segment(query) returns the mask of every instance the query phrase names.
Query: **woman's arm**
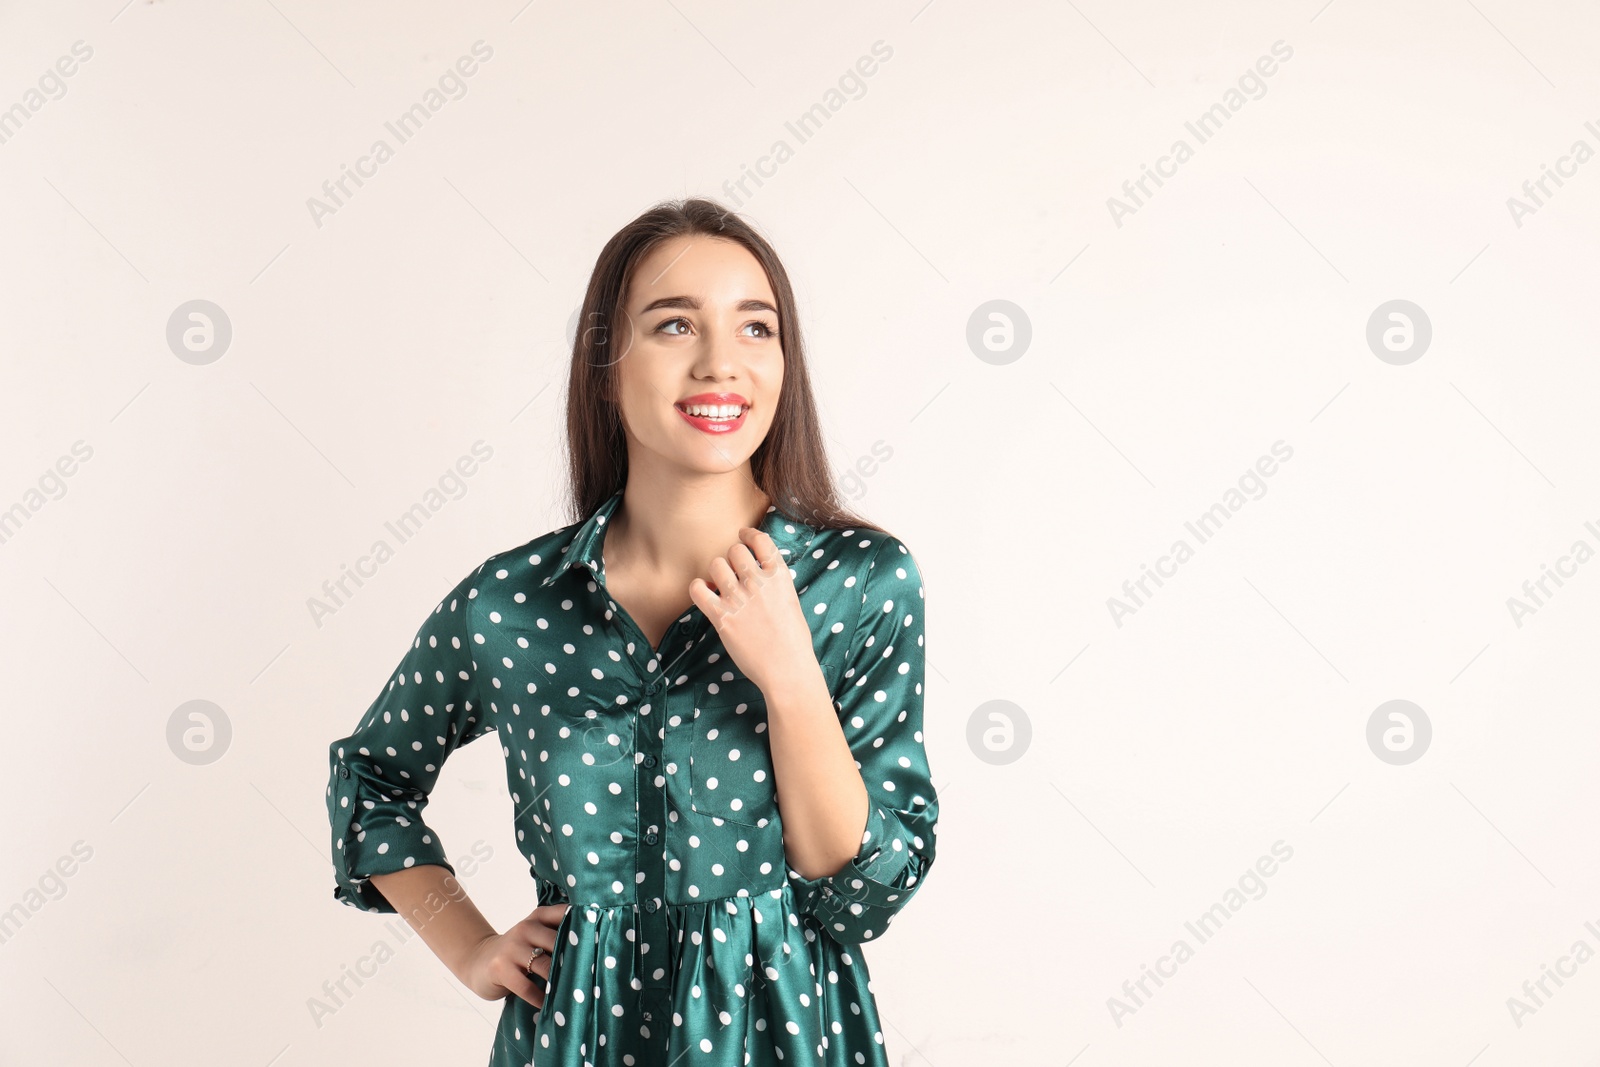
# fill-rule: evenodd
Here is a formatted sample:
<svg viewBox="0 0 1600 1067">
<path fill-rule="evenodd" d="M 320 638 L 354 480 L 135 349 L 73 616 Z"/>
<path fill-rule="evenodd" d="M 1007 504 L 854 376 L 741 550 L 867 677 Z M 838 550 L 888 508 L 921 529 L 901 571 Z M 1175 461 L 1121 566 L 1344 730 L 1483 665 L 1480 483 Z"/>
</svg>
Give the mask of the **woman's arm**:
<svg viewBox="0 0 1600 1067">
<path fill-rule="evenodd" d="M 746 526 L 737 545 L 709 565 L 712 579 L 727 598 L 697 577 L 690 587 L 691 596 L 716 626 L 728 653 L 767 697 L 771 745 L 791 883 L 800 912 L 814 917 L 841 944 L 856 944 L 879 936 L 912 898 L 935 860 L 938 804 L 923 739 L 925 652 L 924 594 L 920 569 L 905 544 L 890 535 L 881 538 L 860 578 L 861 602 L 833 716 L 826 710 L 827 688 L 788 570 L 767 534 Z"/>
<path fill-rule="evenodd" d="M 485 1000 L 497 1000 L 513 993 L 537 1008 L 542 1006 L 555 946 L 556 930 L 568 905 L 561 904 L 542 906 L 501 935 L 495 931 L 451 872 L 445 867 L 429 864 L 371 876 L 370 881 L 463 985 Z M 534 961 L 535 978 L 530 978 L 525 969 L 534 945 L 545 949 Z"/>
<path fill-rule="evenodd" d="M 498 935 L 458 882 L 439 837 L 423 817 L 444 762 L 460 747 L 495 730 L 479 700 L 471 649 L 479 637 L 470 618 L 480 568 L 460 581 L 423 621 L 405 655 L 352 734 L 330 744 L 327 804 L 331 827 L 336 900 L 374 912 L 398 912 L 459 981 L 487 1000 L 515 994 L 539 1008 L 563 907 L 547 905 Z M 531 979 L 526 969 L 535 945 L 547 951 L 534 961 Z"/>
<path fill-rule="evenodd" d="M 467 966 L 474 948 L 497 933 L 470 898 L 461 884 L 446 867 L 429 864 L 372 876 L 369 880 L 462 984 L 468 984 Z"/>
<path fill-rule="evenodd" d="M 329 775 L 326 797 L 331 830 L 336 900 L 377 913 L 397 910 L 370 882 L 372 876 L 432 864 L 453 872 L 443 843 L 424 815 L 444 764 L 458 748 L 494 731 L 494 725 L 477 692 L 470 605 L 476 594 L 476 571 L 459 581 L 419 625 L 408 649 L 351 734 L 328 745 Z"/>
</svg>

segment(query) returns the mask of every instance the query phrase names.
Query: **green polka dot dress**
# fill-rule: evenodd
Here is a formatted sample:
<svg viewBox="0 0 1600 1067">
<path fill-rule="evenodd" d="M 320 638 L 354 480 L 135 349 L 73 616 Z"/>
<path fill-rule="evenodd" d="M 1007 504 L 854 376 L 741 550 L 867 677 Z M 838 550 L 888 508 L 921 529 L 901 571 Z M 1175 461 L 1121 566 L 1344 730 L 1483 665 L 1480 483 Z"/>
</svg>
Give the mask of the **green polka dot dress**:
<svg viewBox="0 0 1600 1067">
<path fill-rule="evenodd" d="M 506 997 L 489 1063 L 493 1067 L 584 1067 L 601 1064 L 731 1067 L 887 1065 L 883 1035 L 861 943 L 880 937 L 923 881 L 934 859 L 938 806 L 923 739 L 924 621 L 921 575 L 905 544 L 880 531 L 815 528 L 770 508 L 760 524 L 789 562 L 838 719 L 865 782 L 871 810 L 857 855 L 833 875 L 809 880 L 786 866 L 763 694 L 736 666 L 698 606 L 673 622 L 657 651 L 604 589 L 603 526 L 622 500 L 619 490 L 588 518 L 491 557 L 453 588 L 425 620 L 406 655 L 352 734 L 331 743 L 328 792 L 337 901 L 380 913 L 395 911 L 367 879 L 421 863 L 454 868 L 422 815 L 443 763 L 457 747 L 493 731 L 503 752 L 519 847 L 528 861 L 537 904 L 570 903 L 559 928 L 543 1009 Z"/>
</svg>

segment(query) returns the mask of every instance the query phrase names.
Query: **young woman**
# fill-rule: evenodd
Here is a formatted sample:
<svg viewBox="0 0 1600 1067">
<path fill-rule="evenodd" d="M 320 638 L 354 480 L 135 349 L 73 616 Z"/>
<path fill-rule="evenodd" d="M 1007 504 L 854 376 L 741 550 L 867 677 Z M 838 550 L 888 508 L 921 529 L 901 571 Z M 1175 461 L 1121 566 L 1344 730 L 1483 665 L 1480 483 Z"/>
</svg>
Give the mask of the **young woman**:
<svg viewBox="0 0 1600 1067">
<path fill-rule="evenodd" d="M 921 575 L 904 542 L 840 509 L 829 476 L 789 279 L 770 245 L 739 218 L 705 199 L 657 205 L 613 236 L 599 257 L 586 294 L 570 369 L 567 412 L 573 523 L 486 559 L 441 599 L 354 733 L 330 744 L 329 808 L 338 901 L 404 916 L 459 980 L 483 998 L 505 1000 L 490 1065 L 886 1065 L 883 1034 L 860 944 L 881 936 L 934 863 L 938 805 L 923 745 L 924 620 Z M 519 846 L 528 860 L 539 907 L 498 933 L 469 900 L 422 812 L 449 753 L 493 731 L 504 754 Z"/>
</svg>

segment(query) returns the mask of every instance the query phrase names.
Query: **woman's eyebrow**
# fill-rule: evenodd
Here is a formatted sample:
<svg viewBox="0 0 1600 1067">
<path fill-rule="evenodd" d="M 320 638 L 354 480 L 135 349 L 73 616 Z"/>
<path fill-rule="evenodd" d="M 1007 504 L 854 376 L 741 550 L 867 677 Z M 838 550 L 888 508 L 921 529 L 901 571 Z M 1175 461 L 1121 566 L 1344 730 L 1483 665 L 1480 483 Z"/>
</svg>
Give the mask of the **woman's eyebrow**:
<svg viewBox="0 0 1600 1067">
<path fill-rule="evenodd" d="M 662 308 L 700 310 L 702 305 L 697 298 L 689 296 L 672 296 L 656 299 L 639 310 L 638 315 Z M 764 300 L 748 298 L 739 303 L 734 310 L 742 312 L 761 311 L 777 314 L 777 309 Z"/>
</svg>

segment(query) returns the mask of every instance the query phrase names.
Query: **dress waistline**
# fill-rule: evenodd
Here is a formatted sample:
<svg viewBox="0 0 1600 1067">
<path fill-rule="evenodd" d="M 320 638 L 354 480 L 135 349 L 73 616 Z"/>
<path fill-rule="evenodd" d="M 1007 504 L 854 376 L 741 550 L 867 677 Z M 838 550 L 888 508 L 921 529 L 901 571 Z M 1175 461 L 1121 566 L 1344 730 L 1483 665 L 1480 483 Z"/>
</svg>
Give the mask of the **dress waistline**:
<svg viewBox="0 0 1600 1067">
<path fill-rule="evenodd" d="M 642 901 L 574 901 L 560 884 L 530 872 L 535 885 L 537 906 L 560 904 L 591 910 L 632 910 L 644 912 L 649 910 Z M 788 896 L 792 905 L 795 900 L 792 884 L 787 882 L 769 889 L 749 890 L 744 893 L 684 902 L 665 902 L 662 909 L 679 909 L 687 907 L 701 907 L 729 902 L 743 902 L 747 904 L 760 895 L 778 899 Z"/>
</svg>

